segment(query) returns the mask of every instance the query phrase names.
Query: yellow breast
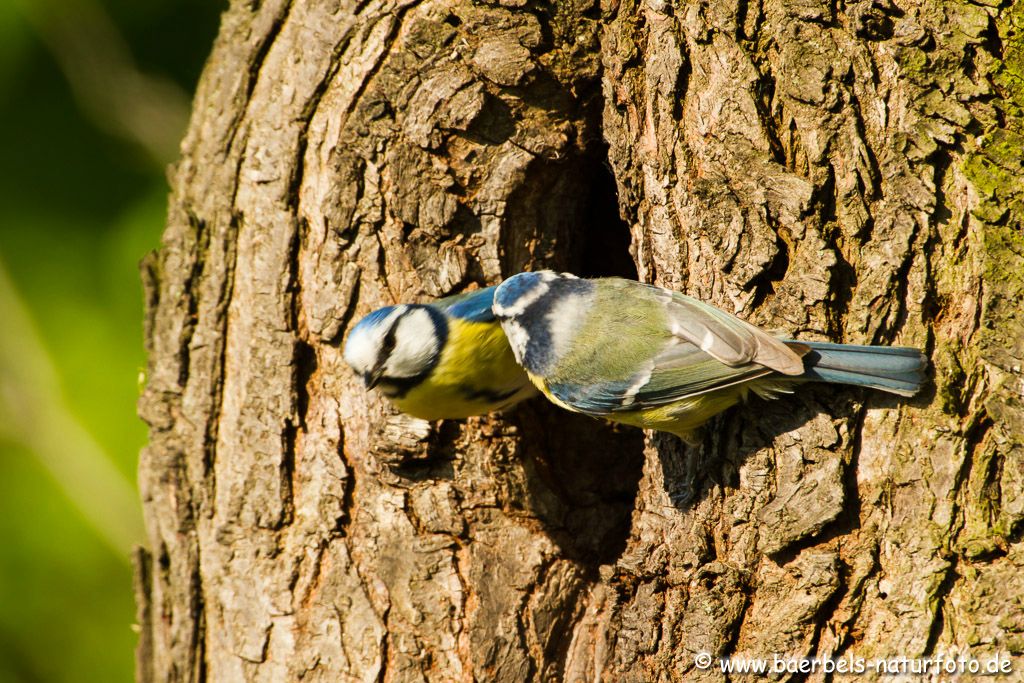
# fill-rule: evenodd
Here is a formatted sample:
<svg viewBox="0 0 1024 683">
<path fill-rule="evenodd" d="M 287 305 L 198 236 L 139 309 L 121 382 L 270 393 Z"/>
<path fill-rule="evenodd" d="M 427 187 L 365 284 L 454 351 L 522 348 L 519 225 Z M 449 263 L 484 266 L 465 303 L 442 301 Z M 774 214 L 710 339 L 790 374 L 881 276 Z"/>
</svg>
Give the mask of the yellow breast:
<svg viewBox="0 0 1024 683">
<path fill-rule="evenodd" d="M 515 360 L 504 333 L 497 322 L 482 323 L 455 319 L 449 321 L 449 335 L 438 363 L 424 381 L 413 388 L 404 397 L 394 399 L 395 405 L 402 411 L 427 420 L 456 419 L 483 414 L 508 406 L 535 393 L 525 373 Z"/>
</svg>

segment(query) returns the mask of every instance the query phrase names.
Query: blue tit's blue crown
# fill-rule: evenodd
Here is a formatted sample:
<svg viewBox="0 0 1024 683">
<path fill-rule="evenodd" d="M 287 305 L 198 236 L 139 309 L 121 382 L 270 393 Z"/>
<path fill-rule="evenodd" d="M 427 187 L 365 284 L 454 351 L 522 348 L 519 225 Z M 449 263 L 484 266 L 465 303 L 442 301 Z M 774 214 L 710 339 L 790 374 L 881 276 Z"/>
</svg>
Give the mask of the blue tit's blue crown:
<svg viewBox="0 0 1024 683">
<path fill-rule="evenodd" d="M 538 291 L 546 285 L 543 277 L 546 273 L 524 272 L 511 277 L 506 280 L 498 286 L 494 298 L 493 306 L 495 314 L 499 317 L 511 317 L 516 311 L 521 312 L 527 306 L 520 306 L 521 302 L 525 300 L 529 294 Z"/>
<path fill-rule="evenodd" d="M 366 315 L 353 327 L 353 331 L 361 329 L 374 327 L 382 322 L 390 316 L 395 310 L 397 306 L 387 306 L 378 309 Z"/>
</svg>

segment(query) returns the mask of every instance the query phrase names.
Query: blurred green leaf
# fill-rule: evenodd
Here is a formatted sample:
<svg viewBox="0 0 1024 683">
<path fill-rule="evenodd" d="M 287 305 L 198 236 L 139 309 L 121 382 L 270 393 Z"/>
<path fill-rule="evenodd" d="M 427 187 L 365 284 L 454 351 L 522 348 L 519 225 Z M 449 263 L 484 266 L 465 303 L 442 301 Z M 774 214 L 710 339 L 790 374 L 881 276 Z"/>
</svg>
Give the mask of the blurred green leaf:
<svg viewBox="0 0 1024 683">
<path fill-rule="evenodd" d="M 142 299 L 137 262 L 160 242 L 166 202 L 164 167 L 122 128 L 83 110 L 81 94 L 73 97 L 66 66 L 38 22 L 78 7 L 98 9 L 117 32 L 124 64 L 190 92 L 214 37 L 220 6 L 199 0 L 0 0 L 0 254 L 16 301 L 0 311 L 0 320 L 14 321 L 13 307 L 23 311 L 29 326 L 10 345 L 13 325 L 0 323 L 6 347 L 18 349 L 0 379 L 0 391 L 19 391 L 6 419 L 0 417 L 0 613 L 0 681 L 128 681 L 132 679 L 134 609 L 126 545 L 141 512 L 132 495 L 138 453 L 145 440 L 145 427 L 135 416 L 139 374 L 145 363 L 142 342 Z M 129 508 L 121 513 L 111 500 L 96 504 L 97 492 L 118 489 Z M 46 438 L 34 438 L 24 429 L 29 419 L 48 426 Z M 89 58 L 92 47 L 87 39 L 79 46 Z M 98 55 L 108 46 L 94 45 Z"/>
<path fill-rule="evenodd" d="M 53 494 L 52 479 L 30 452 L 12 443 L 0 441 L 0 535 L 5 541 L 0 557 L 0 681 L 46 681 L 63 682 L 131 680 L 133 636 L 130 626 L 134 617 L 128 564 L 99 543 L 83 519 L 63 496 Z"/>
</svg>

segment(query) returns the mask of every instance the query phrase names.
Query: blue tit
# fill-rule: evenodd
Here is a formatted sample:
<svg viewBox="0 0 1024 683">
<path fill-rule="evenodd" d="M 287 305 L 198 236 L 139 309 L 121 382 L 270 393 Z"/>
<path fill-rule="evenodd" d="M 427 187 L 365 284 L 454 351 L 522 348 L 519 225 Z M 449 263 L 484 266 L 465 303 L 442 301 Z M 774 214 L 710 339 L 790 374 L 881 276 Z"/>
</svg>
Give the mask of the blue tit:
<svg viewBox="0 0 1024 683">
<path fill-rule="evenodd" d="M 362 377 L 367 388 L 376 388 L 403 412 L 427 420 L 464 418 L 507 407 L 537 393 L 527 376 L 515 360 L 503 331 L 491 311 L 495 287 L 446 298 L 430 304 L 405 304 L 385 307 L 372 312 L 357 323 L 348 336 L 343 353 L 345 361 Z"/>
<path fill-rule="evenodd" d="M 923 385 L 926 357 L 916 349 L 798 341 L 779 339 L 719 309 L 682 294 L 633 281 L 615 278 L 587 280 L 547 271 L 514 275 L 497 287 L 493 308 L 510 342 L 517 361 L 525 368 L 531 380 L 551 401 L 569 410 L 641 427 L 673 433 L 692 443 L 696 428 L 752 393 L 767 398 L 790 392 L 801 382 L 820 381 L 864 386 L 906 396 L 914 395 Z"/>
</svg>

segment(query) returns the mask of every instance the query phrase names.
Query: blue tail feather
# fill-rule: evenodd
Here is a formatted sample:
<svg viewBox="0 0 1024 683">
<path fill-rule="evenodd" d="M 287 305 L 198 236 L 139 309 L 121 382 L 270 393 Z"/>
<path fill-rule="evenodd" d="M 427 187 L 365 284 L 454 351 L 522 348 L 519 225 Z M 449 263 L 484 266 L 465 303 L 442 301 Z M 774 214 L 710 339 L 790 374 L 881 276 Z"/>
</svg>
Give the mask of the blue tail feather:
<svg viewBox="0 0 1024 683">
<path fill-rule="evenodd" d="M 799 341 L 812 350 L 804 357 L 806 369 L 803 377 L 812 380 L 869 387 L 905 396 L 912 396 L 920 390 L 925 380 L 924 372 L 927 366 L 927 358 L 917 349 L 901 347 L 865 346 Z"/>
</svg>

